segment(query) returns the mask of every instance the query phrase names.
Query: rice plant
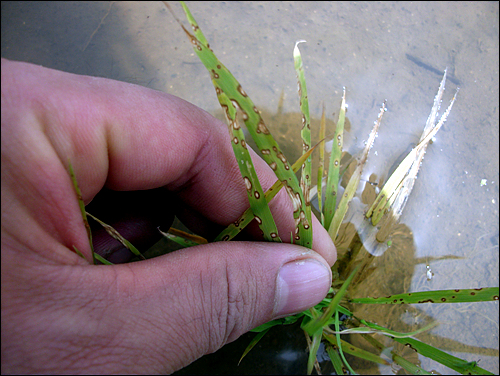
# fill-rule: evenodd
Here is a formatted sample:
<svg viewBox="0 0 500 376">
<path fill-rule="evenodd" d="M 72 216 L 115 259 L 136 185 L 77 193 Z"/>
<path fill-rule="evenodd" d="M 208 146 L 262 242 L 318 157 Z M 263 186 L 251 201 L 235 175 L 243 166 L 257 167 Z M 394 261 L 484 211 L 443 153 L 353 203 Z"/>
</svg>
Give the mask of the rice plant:
<svg viewBox="0 0 500 376">
<path fill-rule="evenodd" d="M 388 179 L 366 211 L 358 211 L 356 229 L 349 236 L 345 219 L 347 213 L 355 210 L 350 204 L 360 184 L 363 170 L 387 109 L 383 102 L 361 154 L 357 159 L 344 157 L 343 139 L 346 108 L 345 103 L 346 91 L 344 87 L 338 119 L 334 129 L 326 130 L 325 121 L 322 121 L 318 143 L 319 163 L 317 170 L 317 184 L 312 186 L 312 152 L 316 149 L 311 140 L 310 118 L 305 75 L 299 48 L 300 40 L 294 46 L 293 52 L 302 117 L 301 133 L 302 143 L 302 155 L 293 165 L 287 160 L 283 151 L 271 134 L 258 109 L 237 80 L 216 56 L 187 6 L 181 2 L 192 31 L 188 30 L 175 15 L 169 5 L 165 3 L 189 39 L 197 55 L 208 71 L 218 99 L 227 121 L 233 148 L 248 193 L 249 207 L 238 220 L 215 237 L 214 241 L 230 241 L 252 221 L 257 222 L 267 241 L 281 241 L 268 204 L 283 186 L 292 200 L 295 229 L 292 242 L 310 248 L 312 243 L 312 199 L 317 196 L 316 215 L 331 237 L 339 250 L 344 249 L 332 269 L 334 279 L 328 295 L 318 305 L 298 314 L 269 322 L 254 329 L 256 336 L 242 355 L 240 361 L 273 326 L 290 324 L 299 321 L 306 334 L 309 353 L 307 372 L 321 371 L 316 356 L 322 341 L 337 374 L 355 373 L 345 357 L 346 353 L 370 362 L 381 364 L 396 364 L 409 373 L 430 374 L 396 350 L 398 344 L 436 361 L 462 374 L 492 374 L 479 366 L 477 361 L 469 362 L 446 353 L 413 337 L 435 327 L 438 323 L 432 321 L 412 331 L 402 332 L 387 328 L 355 313 L 352 306 L 379 304 L 395 306 L 428 303 L 438 304 L 468 302 L 498 301 L 499 287 L 415 292 L 388 296 L 368 297 L 353 297 L 358 294 L 357 288 L 374 270 L 372 263 L 376 258 L 391 252 L 393 234 L 414 185 L 426 148 L 447 119 L 455 101 L 458 89 L 442 115 L 438 118 L 446 81 L 445 70 L 419 143 L 411 150 Z M 276 174 L 276 184 L 264 193 L 256 174 L 248 149 L 246 137 L 238 121 L 238 112 L 261 156 Z M 170 228 L 164 235 L 182 247 L 187 247 L 205 243 L 207 239 Z M 340 338 L 345 334 L 357 335 L 371 345 L 376 351 L 369 352 Z M 109 233 L 140 257 L 141 253 L 109 226 L 103 224 Z M 70 171 L 86 225 L 88 213 L 84 210 L 76 179 L 70 165 Z M 325 134 L 333 134 L 331 152 L 325 151 Z M 95 254 L 94 260 L 110 263 Z M 432 271 L 427 267 L 427 277 L 432 279 Z M 301 172 L 300 182 L 295 174 L 300 168 Z"/>
</svg>

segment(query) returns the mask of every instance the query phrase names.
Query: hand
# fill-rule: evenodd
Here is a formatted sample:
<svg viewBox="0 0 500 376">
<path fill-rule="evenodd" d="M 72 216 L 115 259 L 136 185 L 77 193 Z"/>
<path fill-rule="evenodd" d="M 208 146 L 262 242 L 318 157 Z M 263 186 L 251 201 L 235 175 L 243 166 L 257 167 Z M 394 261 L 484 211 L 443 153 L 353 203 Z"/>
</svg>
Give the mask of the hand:
<svg viewBox="0 0 500 376">
<path fill-rule="evenodd" d="M 272 319 L 304 310 L 322 300 L 331 285 L 331 266 L 337 257 L 333 243 L 318 221 L 314 221 L 313 251 L 295 245 L 245 241 L 219 242 L 185 249 L 145 261 L 107 266 L 90 264 L 91 254 L 75 194 L 68 172 L 68 160 L 72 162 L 86 205 L 105 187 L 111 196 L 118 191 L 136 191 L 133 201 L 121 202 L 123 215 L 119 228 L 131 242 L 147 238 L 161 222 L 166 231 L 174 214 L 199 234 L 210 236 L 239 217 L 247 206 L 246 192 L 232 151 L 226 126 L 202 110 L 174 96 L 125 83 L 64 73 L 24 63 L 2 60 L 1 135 L 2 232 L 1 267 L 1 347 L 2 373 L 159 373 L 172 372 L 234 340 L 247 331 Z M 282 238 L 286 240 L 293 229 L 291 202 L 281 191 L 271 204 Z M 266 190 L 276 179 L 271 169 L 254 153 L 256 170 Z M 106 248 L 98 235 L 95 244 L 99 253 Z M 73 246 L 81 251 L 86 259 L 76 256 Z M 129 207 L 133 213 L 125 216 Z"/>
</svg>

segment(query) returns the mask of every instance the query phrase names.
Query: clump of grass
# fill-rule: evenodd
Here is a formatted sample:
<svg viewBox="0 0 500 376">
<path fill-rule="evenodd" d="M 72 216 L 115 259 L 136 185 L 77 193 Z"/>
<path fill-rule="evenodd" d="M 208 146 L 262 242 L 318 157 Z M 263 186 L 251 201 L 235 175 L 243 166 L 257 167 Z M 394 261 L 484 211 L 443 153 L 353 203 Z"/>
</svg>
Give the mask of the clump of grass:
<svg viewBox="0 0 500 376">
<path fill-rule="evenodd" d="M 360 182 L 362 172 L 386 110 L 384 102 L 367 141 L 341 196 L 339 187 L 348 166 L 341 167 L 346 92 L 344 88 L 338 120 L 336 124 L 329 161 L 326 157 L 324 145 L 325 126 L 324 115 L 320 131 L 318 178 L 317 187 L 311 187 L 312 154 L 309 108 L 304 70 L 298 45 L 301 41 L 296 42 L 293 54 L 299 86 L 300 107 L 303 119 L 301 132 L 303 156 L 291 166 L 250 98 L 236 79 L 214 54 L 201 30 L 186 5 L 180 2 L 194 33 L 189 32 L 174 14 L 169 5 L 165 3 L 189 38 L 198 56 L 209 72 L 219 101 L 227 119 L 233 147 L 248 192 L 249 206 L 237 222 L 238 226 L 231 225 L 218 235 L 214 241 L 229 241 L 252 221 L 256 219 L 267 241 L 281 241 L 269 208 L 268 203 L 283 186 L 293 201 L 293 215 L 296 227 L 291 241 L 310 248 L 312 241 L 312 217 L 310 200 L 314 194 L 318 195 L 319 219 L 336 244 L 342 223 Z M 308 339 L 309 353 L 307 372 L 312 373 L 313 368 L 320 370 L 316 355 L 322 340 L 337 374 L 344 374 L 345 370 L 355 373 L 347 361 L 344 353 L 375 363 L 389 365 L 389 360 L 411 373 L 429 373 L 381 343 L 372 334 L 382 335 L 448 367 L 463 374 L 491 374 L 476 363 L 455 357 L 412 337 L 437 325 L 435 321 L 414 331 L 403 333 L 389 329 L 372 322 L 367 318 L 357 317 L 348 307 L 353 304 L 406 304 L 498 301 L 499 287 L 418 292 L 381 297 L 350 298 L 350 287 L 367 276 L 366 267 L 371 258 L 381 255 L 391 247 L 392 240 L 387 238 L 387 229 L 397 224 L 412 189 L 426 149 L 430 141 L 443 125 L 452 108 L 456 94 L 438 122 L 437 114 L 442 101 L 446 79 L 446 70 L 419 143 L 404 159 L 390 177 L 365 215 L 365 219 L 357 230 L 363 243 L 339 259 L 332 269 L 339 278 L 334 281 L 327 297 L 315 307 L 295 315 L 269 322 L 254 329 L 257 334 L 243 354 L 239 362 L 273 326 L 291 324 L 300 320 Z M 250 134 L 263 158 L 275 172 L 278 180 L 265 194 L 256 176 L 243 133 L 237 119 L 237 111 L 241 115 Z M 184 247 L 207 243 L 204 239 L 171 228 L 165 236 Z M 358 334 L 375 347 L 377 353 L 369 352 L 344 341 L 339 337 L 346 334 Z M 88 229 L 86 214 L 76 180 L 70 165 L 70 171 L 80 204 L 84 221 Z M 107 225 L 103 224 L 106 229 L 136 254 L 142 256 L 134 247 Z M 360 263 L 358 258 L 362 245 L 371 253 Z M 301 166 L 302 171 L 300 183 L 295 174 Z M 94 260 L 110 263 L 93 253 Z M 323 171 L 328 164 L 326 179 Z"/>
</svg>

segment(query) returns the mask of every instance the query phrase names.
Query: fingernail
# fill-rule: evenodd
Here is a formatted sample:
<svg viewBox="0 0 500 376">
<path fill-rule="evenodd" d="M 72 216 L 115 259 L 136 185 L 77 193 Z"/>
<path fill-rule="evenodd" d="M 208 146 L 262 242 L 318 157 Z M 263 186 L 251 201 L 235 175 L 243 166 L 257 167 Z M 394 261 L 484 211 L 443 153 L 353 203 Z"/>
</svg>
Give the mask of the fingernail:
<svg viewBox="0 0 500 376">
<path fill-rule="evenodd" d="M 275 306 L 274 312 L 276 316 L 282 316 L 295 313 L 300 312 L 320 302 L 326 296 L 331 284 L 331 273 L 330 269 L 320 262 L 314 259 L 302 259 L 304 260 L 294 261 L 283 265 L 278 273 Z"/>
</svg>

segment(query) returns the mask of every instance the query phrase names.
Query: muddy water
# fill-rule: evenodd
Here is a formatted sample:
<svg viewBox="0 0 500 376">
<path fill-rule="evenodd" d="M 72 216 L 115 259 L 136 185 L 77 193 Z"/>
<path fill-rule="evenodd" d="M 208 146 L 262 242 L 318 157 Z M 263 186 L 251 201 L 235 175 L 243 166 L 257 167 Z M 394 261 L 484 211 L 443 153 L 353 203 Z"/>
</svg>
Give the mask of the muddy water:
<svg viewBox="0 0 500 376">
<path fill-rule="evenodd" d="M 348 116 L 352 126 L 345 139 L 345 147 L 354 156 L 362 149 L 381 102 L 387 98 L 388 108 L 363 178 L 385 179 L 391 166 L 410 145 L 417 142 L 431 108 L 440 80 L 438 73 L 447 66 L 453 80 L 448 82 L 444 102 L 448 103 L 456 87 L 461 86 L 458 98 L 448 121 L 428 150 L 412 194 L 402 218 L 401 245 L 377 260 L 378 268 L 356 289 L 359 296 L 372 291 L 383 294 L 409 291 L 498 286 L 499 197 L 498 96 L 498 3 L 492 3 L 379 3 L 243 2 L 195 3 L 189 5 L 217 55 L 240 81 L 257 105 L 270 118 L 268 126 L 280 142 L 290 141 L 288 153 L 293 160 L 299 131 L 293 117 L 298 107 L 292 52 L 295 40 L 304 39 L 309 43 L 301 45 L 313 118 L 319 119 L 324 101 L 330 122 L 337 111 L 343 86 L 347 89 Z M 2 56 L 81 74 L 102 76 L 145 86 L 177 95 L 213 113 L 217 111 L 217 103 L 208 75 L 194 54 L 185 36 L 161 3 L 4 3 L 2 7 Z M 409 328 L 426 320 L 436 320 L 441 323 L 427 335 L 419 337 L 469 361 L 481 359 L 479 365 L 498 374 L 498 303 L 451 305 L 427 305 L 403 308 L 365 307 L 362 314 L 397 329 L 399 325 Z M 289 373 L 305 371 L 293 362 L 304 364 L 305 344 L 300 329 L 285 331 L 276 330 L 248 362 L 237 368 L 236 363 L 251 335 L 200 361 L 189 372 L 225 371 L 235 373 L 268 372 Z M 372 369 L 370 365 L 356 364 L 359 372 L 392 373 L 390 368 Z M 448 373 L 432 362 L 422 358 L 422 367 Z M 284 101 L 280 118 L 275 118 L 282 90 Z M 426 263 L 426 259 L 435 275 L 429 282 L 426 277 Z M 446 255 L 460 256 L 464 259 L 432 260 Z M 180 7 L 174 5 L 180 17 Z"/>
</svg>

